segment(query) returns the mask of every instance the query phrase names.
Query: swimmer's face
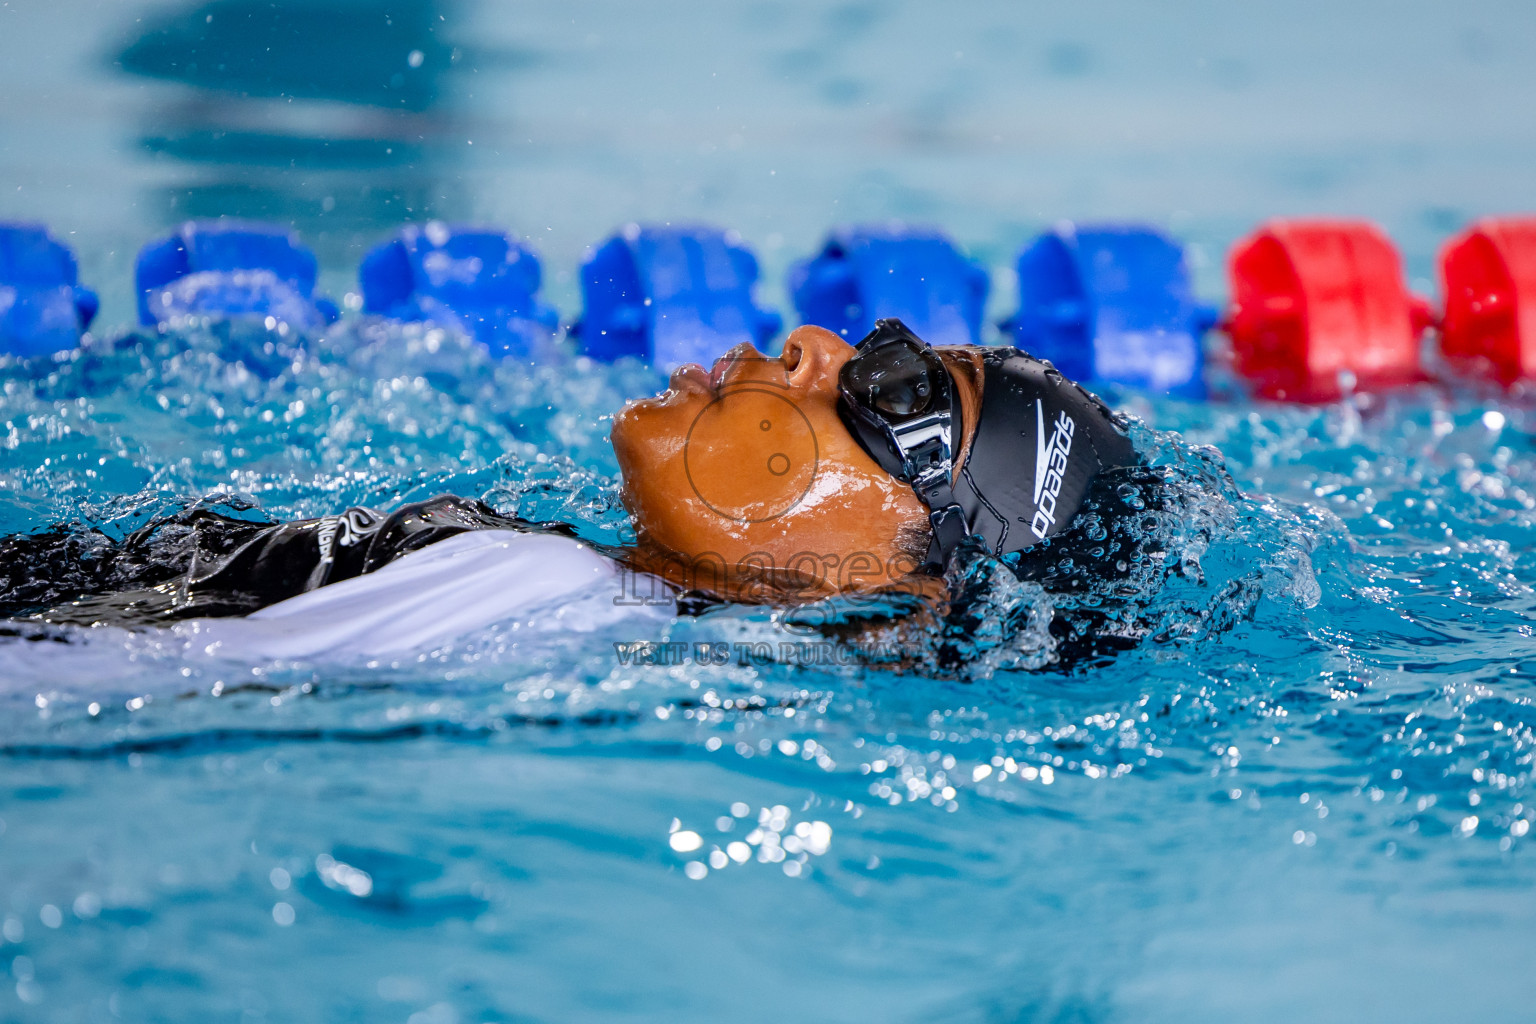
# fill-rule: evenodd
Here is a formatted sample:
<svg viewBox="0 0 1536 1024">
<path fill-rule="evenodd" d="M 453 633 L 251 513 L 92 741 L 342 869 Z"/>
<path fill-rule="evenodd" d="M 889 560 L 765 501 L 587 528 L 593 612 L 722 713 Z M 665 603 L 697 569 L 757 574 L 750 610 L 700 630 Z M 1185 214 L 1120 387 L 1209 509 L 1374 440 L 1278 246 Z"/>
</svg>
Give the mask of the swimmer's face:
<svg viewBox="0 0 1536 1024">
<path fill-rule="evenodd" d="M 871 590 L 906 579 L 921 558 L 919 538 L 927 532 L 927 511 L 910 488 L 885 472 L 861 449 L 837 415 L 838 373 L 855 348 L 825 329 L 807 326 L 792 332 L 780 358 L 768 358 L 746 343 L 730 351 L 709 371 L 690 363 L 673 372 L 668 389 L 655 398 L 632 402 L 617 416 L 611 436 L 624 479 L 623 498 L 636 520 L 641 563 L 689 589 L 708 590 L 738 599 L 758 599 L 817 598 L 839 591 Z"/>
</svg>

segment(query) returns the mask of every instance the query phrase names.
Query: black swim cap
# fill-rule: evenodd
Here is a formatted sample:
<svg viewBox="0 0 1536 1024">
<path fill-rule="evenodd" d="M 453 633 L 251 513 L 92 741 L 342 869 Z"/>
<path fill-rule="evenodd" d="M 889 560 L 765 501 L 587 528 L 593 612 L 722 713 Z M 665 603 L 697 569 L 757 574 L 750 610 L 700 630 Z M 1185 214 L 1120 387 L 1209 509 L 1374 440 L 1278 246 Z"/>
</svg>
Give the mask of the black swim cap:
<svg viewBox="0 0 1536 1024">
<path fill-rule="evenodd" d="M 927 568 L 941 571 L 954 547 L 967 535 L 981 536 L 994 556 L 1021 551 L 1064 531 L 1082 505 L 1096 476 L 1106 470 L 1140 463 L 1133 447 L 1102 402 L 1045 362 L 1006 346 L 985 351 L 981 414 L 959 479 L 950 484 L 962 431 L 952 378 L 940 359 L 898 319 L 884 319 L 862 342 L 840 376 L 839 413 L 855 438 L 877 463 L 908 483 L 929 508 L 933 534 Z"/>
<path fill-rule="evenodd" d="M 1104 470 L 1138 464 L 1139 458 L 1103 402 L 1064 376 L 1050 364 L 1011 348 L 997 348 L 985 353 L 982 407 L 977 429 L 954 491 L 970 533 L 984 537 L 991 553 L 1000 556 L 1030 547 L 1066 529 L 1082 505 L 1096 476 Z"/>
</svg>

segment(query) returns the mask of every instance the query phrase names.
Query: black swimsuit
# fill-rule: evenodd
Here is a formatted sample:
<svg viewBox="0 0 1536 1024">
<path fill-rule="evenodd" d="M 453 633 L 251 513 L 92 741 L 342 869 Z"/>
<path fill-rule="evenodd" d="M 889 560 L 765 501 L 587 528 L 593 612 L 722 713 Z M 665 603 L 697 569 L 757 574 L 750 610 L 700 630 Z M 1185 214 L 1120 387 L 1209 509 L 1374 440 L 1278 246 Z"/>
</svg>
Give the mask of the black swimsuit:
<svg viewBox="0 0 1536 1024">
<path fill-rule="evenodd" d="M 57 530 L 0 539 L 0 617 L 27 617 L 58 624 L 150 625 L 187 618 L 243 615 L 321 586 L 369 573 L 404 555 L 460 533 L 490 529 L 575 535 L 561 524 L 539 524 L 499 514 L 483 503 L 447 495 L 403 506 L 387 514 L 357 506 L 336 515 L 278 524 L 247 521 L 199 508 L 156 521 L 115 543 L 100 534 Z"/>
</svg>

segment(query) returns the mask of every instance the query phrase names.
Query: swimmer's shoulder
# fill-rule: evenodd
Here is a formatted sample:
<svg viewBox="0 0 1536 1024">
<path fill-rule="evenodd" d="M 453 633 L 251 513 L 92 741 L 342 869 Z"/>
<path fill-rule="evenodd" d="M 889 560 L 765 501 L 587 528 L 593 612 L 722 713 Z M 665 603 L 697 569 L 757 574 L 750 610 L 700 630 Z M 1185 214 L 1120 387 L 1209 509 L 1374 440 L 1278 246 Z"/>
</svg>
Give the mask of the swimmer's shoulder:
<svg viewBox="0 0 1536 1024">
<path fill-rule="evenodd" d="M 305 592 L 210 629 L 229 647 L 254 656 L 305 658 L 355 653 L 386 654 L 428 649 L 499 626 L 532 633 L 589 632 L 639 619 L 663 623 L 677 613 L 671 591 L 663 582 L 639 575 L 585 541 L 558 532 L 495 528 L 464 531 L 403 555 L 376 570 Z"/>
</svg>

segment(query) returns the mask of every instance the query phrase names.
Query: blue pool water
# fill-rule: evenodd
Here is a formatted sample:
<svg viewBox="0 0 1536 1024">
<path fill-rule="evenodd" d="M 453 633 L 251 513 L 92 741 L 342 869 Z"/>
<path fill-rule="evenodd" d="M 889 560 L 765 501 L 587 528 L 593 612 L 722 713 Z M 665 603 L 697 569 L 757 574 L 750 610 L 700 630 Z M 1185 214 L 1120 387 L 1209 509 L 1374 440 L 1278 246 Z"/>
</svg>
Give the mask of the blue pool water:
<svg viewBox="0 0 1536 1024">
<path fill-rule="evenodd" d="M 606 644 L 498 633 L 390 663 L 231 663 L 156 635 L 0 645 L 0 1020 L 23 1021 L 981 1021 L 1522 1019 L 1533 998 L 1531 798 L 1536 403 L 1465 380 L 1314 408 L 1252 403 L 1219 367 L 1209 404 L 1109 395 L 1138 421 L 1137 444 L 1211 498 L 1166 531 L 1190 571 L 1157 599 L 1165 636 L 1086 676 L 1028 670 L 1028 635 L 988 651 L 969 680 L 787 663 L 627 666 Z M 1107 3 L 1056 16 L 985 7 L 755 5 L 646 12 L 624 5 L 399 4 L 383 30 L 346 21 L 386 5 L 316 2 L 353 40 L 348 64 L 320 76 L 302 48 L 263 65 L 226 38 L 220 73 L 207 73 L 208 32 L 241 4 L 0 4 L 0 215 L 44 218 L 72 240 L 104 302 L 101 328 L 84 353 L 56 363 L 0 364 L 0 530 L 71 521 L 121 532 L 186 500 L 242 495 L 279 518 L 456 492 L 612 541 L 625 535 L 606 430 L 622 400 L 656 390 L 660 375 L 637 364 L 498 365 L 452 336 L 350 320 L 268 380 L 229 360 L 219 329 L 118 346 L 131 314 L 127 267 L 135 246 L 184 214 L 252 213 L 292 222 L 320 249 L 330 292 L 344 294 L 361 251 L 402 220 L 424 214 L 501 220 L 535 239 L 548 263 L 551 299 L 572 315 L 581 249 L 631 217 L 713 217 L 759 246 L 770 283 L 839 218 L 895 215 L 939 220 L 994 267 L 1051 217 L 1132 215 L 1169 224 L 1197 246 L 1202 289 L 1217 298 L 1224 246 L 1265 215 L 1316 210 L 1374 215 L 1403 243 L 1411 277 L 1428 277 L 1437 241 L 1469 215 L 1529 206 L 1533 16 L 1515 5 L 1456 15 L 1433 6 L 1211 5 L 1171 17 Z M 770 612 L 730 607 L 637 639 L 775 643 L 786 634 Z M 1040 608 L 1038 594 L 997 594 L 999 609 Z"/>
</svg>

